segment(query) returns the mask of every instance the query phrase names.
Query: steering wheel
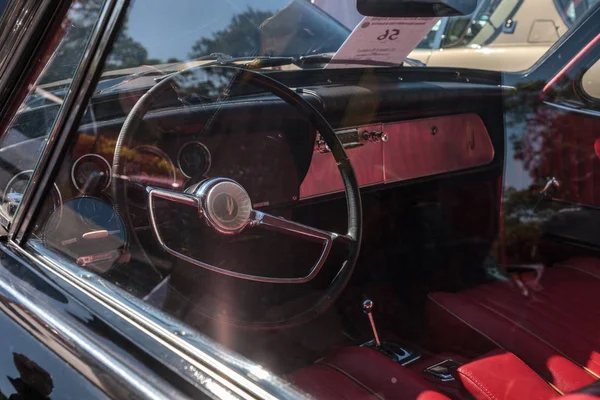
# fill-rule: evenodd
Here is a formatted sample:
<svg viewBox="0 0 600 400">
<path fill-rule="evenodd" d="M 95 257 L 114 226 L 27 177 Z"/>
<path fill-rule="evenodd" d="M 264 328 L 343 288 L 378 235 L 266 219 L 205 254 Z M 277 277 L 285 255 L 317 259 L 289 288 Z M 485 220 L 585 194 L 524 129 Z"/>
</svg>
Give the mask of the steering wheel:
<svg viewBox="0 0 600 400">
<path fill-rule="evenodd" d="M 258 87 L 276 96 L 293 107 L 316 128 L 329 147 L 338 167 L 344 185 L 347 204 L 348 232 L 343 234 L 322 230 L 252 209 L 251 199 L 246 191 L 239 183 L 225 177 L 209 179 L 192 186 L 184 192 L 146 186 L 149 219 L 155 238 L 167 253 L 197 267 L 238 279 L 276 284 L 304 284 L 314 279 L 320 272 L 327 259 L 333 244 L 338 241 L 346 247 L 345 259 L 332 280 L 312 306 L 275 321 L 257 322 L 252 327 L 277 328 L 303 323 L 326 311 L 342 292 L 351 277 L 359 254 L 362 232 L 362 211 L 359 187 L 352 165 L 340 141 L 326 119 L 305 99 L 283 84 L 267 76 L 247 69 L 230 66 L 218 66 L 218 68 L 234 74 L 228 88 L 238 81 Z M 287 278 L 249 275 L 206 263 L 186 255 L 167 245 L 156 222 L 155 207 L 156 198 L 197 208 L 198 222 L 203 219 L 216 231 L 224 235 L 235 235 L 246 229 L 263 228 L 321 244 L 321 253 L 306 276 Z M 175 84 L 174 79 L 184 73 L 200 69 L 210 71 L 215 66 L 195 66 L 166 76 L 140 98 L 129 113 L 120 131 L 114 152 L 112 190 L 115 205 L 121 212 L 129 228 L 133 227 L 127 204 L 125 167 L 126 161 L 122 156 L 124 146 L 136 131 L 156 99 Z"/>
</svg>

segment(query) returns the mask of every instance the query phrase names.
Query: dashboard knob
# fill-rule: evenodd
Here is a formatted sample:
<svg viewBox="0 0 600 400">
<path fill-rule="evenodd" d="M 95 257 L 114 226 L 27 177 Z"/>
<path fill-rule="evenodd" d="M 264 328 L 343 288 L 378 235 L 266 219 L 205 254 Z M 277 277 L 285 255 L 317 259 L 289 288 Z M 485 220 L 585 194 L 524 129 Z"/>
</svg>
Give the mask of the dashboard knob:
<svg viewBox="0 0 600 400">
<path fill-rule="evenodd" d="M 363 139 L 363 140 L 372 142 L 376 143 L 381 141 L 382 142 L 387 142 L 389 138 L 388 133 L 383 131 L 364 131 L 362 135 Z"/>
<path fill-rule="evenodd" d="M 330 150 L 328 146 L 324 140 L 323 139 L 319 139 L 316 141 L 315 148 L 315 149 L 321 153 L 326 153 L 330 152 Z"/>
</svg>

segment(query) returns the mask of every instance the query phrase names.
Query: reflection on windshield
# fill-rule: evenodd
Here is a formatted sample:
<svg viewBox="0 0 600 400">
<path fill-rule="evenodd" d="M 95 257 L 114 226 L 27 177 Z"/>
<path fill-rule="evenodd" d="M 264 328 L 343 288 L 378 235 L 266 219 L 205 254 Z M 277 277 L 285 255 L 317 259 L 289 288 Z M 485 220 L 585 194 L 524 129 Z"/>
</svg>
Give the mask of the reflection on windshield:
<svg viewBox="0 0 600 400">
<path fill-rule="evenodd" d="M 136 66 L 174 63 L 206 57 L 214 53 L 226 54 L 233 57 L 270 56 L 290 56 L 297 57 L 305 55 L 336 51 L 348 35 L 350 31 L 327 14 L 306 0 L 235 0 L 227 2 L 188 1 L 187 13 L 194 16 L 193 22 L 188 17 L 182 16 L 180 26 L 164 26 L 162 46 L 157 46 L 154 40 L 149 48 L 144 46 L 151 36 L 146 26 L 140 26 L 137 20 L 162 14 L 164 10 L 164 2 L 150 1 L 142 7 L 135 7 L 131 9 L 124 27 L 111 53 L 105 71 L 116 70 Z M 165 24 L 157 21 L 159 29 Z M 178 46 L 172 46 L 172 42 L 178 42 Z M 211 9 L 211 13 L 206 13 L 207 8 Z"/>
</svg>

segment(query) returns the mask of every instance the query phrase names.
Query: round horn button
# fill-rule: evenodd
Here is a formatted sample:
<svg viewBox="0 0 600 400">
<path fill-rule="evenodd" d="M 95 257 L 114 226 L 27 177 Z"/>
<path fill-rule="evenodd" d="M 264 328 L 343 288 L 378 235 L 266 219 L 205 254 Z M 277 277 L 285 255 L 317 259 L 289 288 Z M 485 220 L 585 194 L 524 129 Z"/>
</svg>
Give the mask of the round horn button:
<svg viewBox="0 0 600 400">
<path fill-rule="evenodd" d="M 204 205 L 206 217 L 216 230 L 222 233 L 231 234 L 240 232 L 247 224 L 251 215 L 252 208 L 251 199 L 245 190 L 238 183 L 228 180 L 216 180 L 207 182 L 201 190 L 206 193 Z"/>
</svg>

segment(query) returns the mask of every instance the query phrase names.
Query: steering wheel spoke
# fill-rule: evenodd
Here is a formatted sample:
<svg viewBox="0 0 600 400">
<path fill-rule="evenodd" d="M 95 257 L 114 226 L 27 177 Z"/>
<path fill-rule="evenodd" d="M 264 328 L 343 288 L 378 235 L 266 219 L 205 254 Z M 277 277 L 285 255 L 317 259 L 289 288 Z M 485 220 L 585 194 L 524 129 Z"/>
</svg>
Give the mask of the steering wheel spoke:
<svg viewBox="0 0 600 400">
<path fill-rule="evenodd" d="M 254 210 L 251 215 L 250 226 L 255 227 L 259 227 L 295 236 L 313 241 L 316 241 L 331 244 L 339 234 L 322 230 L 266 213 Z"/>
</svg>

